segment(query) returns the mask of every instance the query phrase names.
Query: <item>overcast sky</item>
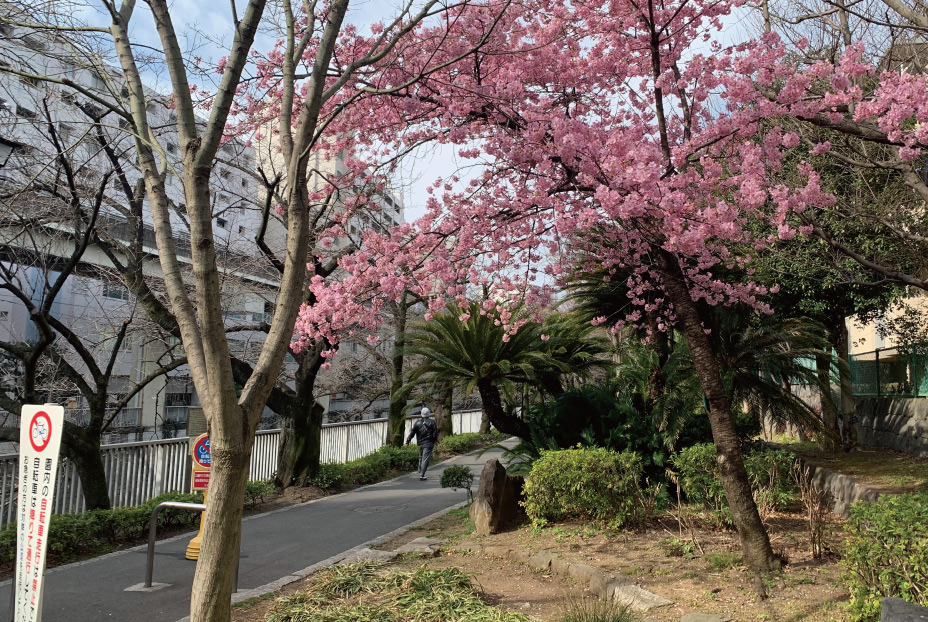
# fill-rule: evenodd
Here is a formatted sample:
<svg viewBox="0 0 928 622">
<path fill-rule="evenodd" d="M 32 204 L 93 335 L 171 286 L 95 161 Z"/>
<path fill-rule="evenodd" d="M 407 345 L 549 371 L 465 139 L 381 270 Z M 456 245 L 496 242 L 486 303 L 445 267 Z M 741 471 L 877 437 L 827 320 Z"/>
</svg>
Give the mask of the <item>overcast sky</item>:
<svg viewBox="0 0 928 622">
<path fill-rule="evenodd" d="M 187 37 L 186 46 L 200 56 L 214 59 L 225 55 L 231 40 L 232 24 L 229 0 L 172 0 L 172 15 L 184 17 L 185 21 L 181 30 Z M 445 179 L 473 162 L 463 162 L 456 156 L 457 149 L 446 145 L 424 149 L 407 159 L 403 172 L 394 180 L 406 206 L 406 220 L 411 221 L 423 214 L 427 198 L 426 187 L 440 177 Z M 353 0 L 350 5 L 347 21 L 363 28 L 377 21 L 387 19 L 396 14 L 399 3 L 395 0 Z M 160 44 L 149 9 L 145 3 L 138 3 L 133 19 L 132 37 L 136 41 L 160 50 Z M 726 45 L 746 37 L 745 11 L 739 11 L 727 20 L 721 39 Z M 166 77 L 151 73 L 146 76 L 146 82 L 157 90 L 169 91 Z M 254 47 L 260 50 L 270 49 L 274 42 L 266 35 L 262 35 Z M 238 10 L 243 10 L 244 0 L 238 0 Z M 466 168 L 461 178 L 470 178 Z"/>
</svg>

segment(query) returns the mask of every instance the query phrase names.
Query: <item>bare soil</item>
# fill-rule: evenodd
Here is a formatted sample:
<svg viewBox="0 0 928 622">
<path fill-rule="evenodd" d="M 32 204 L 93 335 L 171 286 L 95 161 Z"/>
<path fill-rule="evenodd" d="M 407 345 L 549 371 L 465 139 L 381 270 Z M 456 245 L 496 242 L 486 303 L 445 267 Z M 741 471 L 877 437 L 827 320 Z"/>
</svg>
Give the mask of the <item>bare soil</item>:
<svg viewBox="0 0 928 622">
<path fill-rule="evenodd" d="M 704 526 L 695 528 L 693 534 L 702 552 L 694 544 L 691 556 L 669 555 L 670 544 L 693 539 L 685 533 L 681 539 L 676 521 L 665 519 L 640 532 L 609 532 L 587 523 L 566 523 L 540 532 L 527 526 L 487 537 L 475 537 L 465 511 L 455 511 L 379 547 L 389 551 L 419 536 L 448 538 L 449 543 L 437 558 L 403 557 L 395 565 L 400 571 L 424 564 L 431 568 L 457 567 L 467 572 L 482 589 L 488 602 L 504 609 L 526 613 L 544 621 L 558 620 L 568 598 L 592 597 L 588 589 L 571 579 L 533 570 L 525 564 L 465 551 L 461 543 L 475 543 L 520 548 L 532 552 L 549 549 L 568 559 L 591 565 L 626 577 L 643 588 L 675 601 L 671 606 L 651 610 L 646 617 L 660 622 L 675 622 L 689 612 L 724 613 L 736 621 L 774 621 L 843 622 L 850 619 L 843 607 L 848 595 L 840 582 L 841 569 L 837 560 L 842 537 L 840 520 L 832 519 L 826 541 L 832 550 L 826 560 L 812 560 L 806 544 L 805 522 L 798 513 L 787 512 L 769 517 L 768 524 L 775 549 L 788 560 L 783 572 L 765 579 L 769 599 L 758 600 L 754 575 L 741 566 L 737 534 Z M 272 597 L 247 607 L 237 606 L 233 614 L 234 622 L 263 622 L 273 601 Z M 300 589 L 303 581 L 285 587 L 285 594 Z"/>
</svg>

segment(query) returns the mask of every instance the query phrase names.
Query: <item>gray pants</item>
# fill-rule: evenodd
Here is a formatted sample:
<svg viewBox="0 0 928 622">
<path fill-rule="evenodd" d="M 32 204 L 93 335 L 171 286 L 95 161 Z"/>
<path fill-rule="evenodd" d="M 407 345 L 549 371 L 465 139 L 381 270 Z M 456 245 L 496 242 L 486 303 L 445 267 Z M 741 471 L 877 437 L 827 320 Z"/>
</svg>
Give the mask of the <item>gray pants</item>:
<svg viewBox="0 0 928 622">
<path fill-rule="evenodd" d="M 420 477 L 425 477 L 426 471 L 429 465 L 432 455 L 434 447 L 434 443 L 430 442 L 426 442 L 418 445 L 420 458 L 419 463 L 419 473 Z"/>
</svg>

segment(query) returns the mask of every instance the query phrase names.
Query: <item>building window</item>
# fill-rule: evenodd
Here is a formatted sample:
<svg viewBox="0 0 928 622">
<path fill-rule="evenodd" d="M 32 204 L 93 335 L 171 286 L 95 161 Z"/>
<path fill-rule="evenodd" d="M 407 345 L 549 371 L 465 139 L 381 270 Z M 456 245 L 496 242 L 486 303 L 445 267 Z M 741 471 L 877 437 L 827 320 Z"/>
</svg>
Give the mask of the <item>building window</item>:
<svg viewBox="0 0 928 622">
<path fill-rule="evenodd" d="M 47 50 L 48 46 L 42 37 L 35 35 L 27 35 L 22 38 L 23 43 L 26 47 L 35 51 L 43 52 Z"/>
<path fill-rule="evenodd" d="M 59 121 L 57 133 L 60 140 L 66 143 L 70 143 L 74 135 L 74 127 L 68 124 Z"/>
<path fill-rule="evenodd" d="M 101 91 L 105 89 L 105 82 L 103 77 L 95 70 L 91 70 L 89 77 L 89 84 L 90 88 Z"/>
<path fill-rule="evenodd" d="M 241 225 L 239 225 L 238 228 L 238 233 L 240 234 L 244 234 L 245 232 L 245 227 Z"/>
<path fill-rule="evenodd" d="M 21 83 L 27 86 L 34 88 L 38 88 L 39 82 L 37 78 L 30 76 L 21 75 L 19 78 Z M 23 70 L 28 72 L 32 72 L 32 68 L 25 67 Z"/>
<path fill-rule="evenodd" d="M 17 105 L 16 110 L 16 114 L 21 117 L 27 119 L 33 120 L 37 118 L 36 112 L 21 105 Z"/>
<path fill-rule="evenodd" d="M 246 179 L 242 177 L 241 182 L 241 186 L 244 188 L 246 188 L 248 184 Z"/>
<path fill-rule="evenodd" d="M 217 225 L 221 228 L 226 229 L 228 224 L 226 220 L 222 218 L 217 218 Z"/>
<path fill-rule="evenodd" d="M 166 152 L 170 154 L 174 154 L 177 150 L 177 146 L 174 144 L 169 142 L 166 146 Z"/>
<path fill-rule="evenodd" d="M 102 293 L 103 297 L 116 300 L 130 300 L 130 294 L 127 288 L 123 285 L 119 283 L 104 283 Z"/>
</svg>

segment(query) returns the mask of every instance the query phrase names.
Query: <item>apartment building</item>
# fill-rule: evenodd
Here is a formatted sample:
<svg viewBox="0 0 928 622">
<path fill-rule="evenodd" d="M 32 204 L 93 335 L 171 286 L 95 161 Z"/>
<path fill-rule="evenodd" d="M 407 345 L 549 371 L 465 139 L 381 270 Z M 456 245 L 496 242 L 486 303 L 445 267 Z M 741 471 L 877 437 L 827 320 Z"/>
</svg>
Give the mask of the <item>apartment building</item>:
<svg viewBox="0 0 928 622">
<path fill-rule="evenodd" d="M 0 207 L 0 260 L 6 288 L 0 288 L 0 340 L 11 344 L 35 342 L 38 328 L 29 315 L 27 299 L 37 306 L 54 293 L 50 314 L 79 337 L 103 369 L 112 360 L 111 392 L 113 404 L 180 350 L 177 341 L 159 334 L 120 279 L 112 255 L 131 245 L 142 254 L 144 276 L 159 291 L 160 266 L 147 201 L 132 206 L 122 181 L 113 171 L 121 169 L 136 198 L 141 188 L 131 127 L 119 115 L 108 113 L 100 101 L 122 106 L 125 88 L 119 71 L 53 35 L 5 26 L 0 29 Z M 272 312 L 277 275 L 262 258 L 254 239 L 262 218 L 255 176 L 255 152 L 242 141 L 230 139 L 221 146 L 211 181 L 215 236 L 224 278 L 224 301 L 230 326 L 267 320 Z M 114 419 L 107 441 L 146 440 L 184 431 L 188 407 L 198 402 L 184 366 L 147 384 Z M 167 191 L 173 206 L 171 217 L 181 263 L 190 263 L 190 241 L 186 224 L 179 147 L 170 99 L 149 89 L 149 119 L 162 155 Z M 79 424 L 88 417 L 85 396 L 50 363 L 43 371 L 48 398 L 66 405 L 69 420 Z M 88 245 L 58 291 L 51 287 L 81 241 L 81 220 L 90 212 L 102 187 L 97 226 L 111 246 Z M 230 334 L 232 349 L 244 355 L 264 338 L 252 331 Z M 0 363 L 1 383 L 16 383 L 17 363 L 7 360 Z M 38 77 L 70 80 L 89 90 L 98 100 Z M 63 344 L 60 353 L 82 374 L 89 374 L 88 366 Z M 117 334 L 127 321 L 126 337 L 114 352 Z"/>
</svg>

